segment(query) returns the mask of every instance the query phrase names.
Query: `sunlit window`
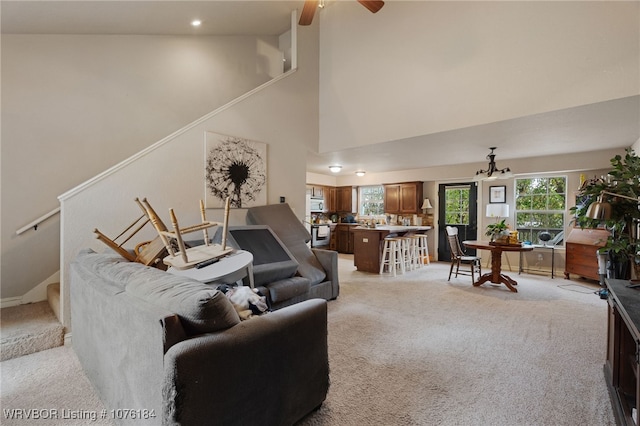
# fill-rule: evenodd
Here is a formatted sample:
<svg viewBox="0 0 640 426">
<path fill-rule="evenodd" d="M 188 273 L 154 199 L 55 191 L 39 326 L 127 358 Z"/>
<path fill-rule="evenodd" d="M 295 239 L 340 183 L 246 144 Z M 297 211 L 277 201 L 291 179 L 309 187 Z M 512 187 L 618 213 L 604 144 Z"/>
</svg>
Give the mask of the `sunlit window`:
<svg viewBox="0 0 640 426">
<path fill-rule="evenodd" d="M 538 244 L 542 242 L 539 237 L 542 232 L 549 232 L 552 244 L 562 244 L 565 225 L 566 193 L 566 177 L 546 177 L 541 178 L 515 179 L 516 192 L 515 197 L 515 215 L 516 227 L 520 241 L 529 241 L 534 244 Z"/>
<path fill-rule="evenodd" d="M 467 186 L 460 187 L 452 186 L 445 189 L 445 212 L 446 224 L 451 225 L 469 225 L 469 196 L 470 188 Z"/>
<path fill-rule="evenodd" d="M 359 187 L 359 205 L 358 212 L 360 216 L 383 215 L 384 213 L 384 189 L 382 185 L 377 185 L 373 186 L 363 186 Z"/>
</svg>

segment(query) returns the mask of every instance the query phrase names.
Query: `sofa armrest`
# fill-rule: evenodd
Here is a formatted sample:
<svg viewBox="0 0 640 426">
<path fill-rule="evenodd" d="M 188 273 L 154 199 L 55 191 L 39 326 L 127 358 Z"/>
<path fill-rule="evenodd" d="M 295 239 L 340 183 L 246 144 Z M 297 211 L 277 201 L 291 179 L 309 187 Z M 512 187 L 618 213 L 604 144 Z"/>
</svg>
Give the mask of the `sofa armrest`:
<svg viewBox="0 0 640 426">
<path fill-rule="evenodd" d="M 167 424 L 195 425 L 202 424 L 293 424 L 324 401 L 329 385 L 329 375 L 327 341 L 327 308 L 325 300 L 311 299 L 243 322 L 224 331 L 206 334 L 186 340 L 175 345 L 165 354 L 165 379 L 163 389 L 165 403 L 163 416 Z"/>
<path fill-rule="evenodd" d="M 118 293 L 106 280 L 98 278 L 81 264 L 72 262 L 70 270 L 72 341 L 73 348 L 89 379 L 97 390 L 106 408 L 112 409 L 119 408 L 144 409 L 153 410 L 159 417 L 162 406 L 162 370 L 165 350 L 185 337 L 185 333 L 177 316 L 170 311 L 133 297 L 122 291 Z"/>
<path fill-rule="evenodd" d="M 332 291 L 332 295 L 331 299 L 337 298 L 339 294 L 338 262 L 338 253 L 337 251 L 313 248 L 312 251 L 325 271 L 327 276 L 327 280 L 331 281 Z"/>
</svg>

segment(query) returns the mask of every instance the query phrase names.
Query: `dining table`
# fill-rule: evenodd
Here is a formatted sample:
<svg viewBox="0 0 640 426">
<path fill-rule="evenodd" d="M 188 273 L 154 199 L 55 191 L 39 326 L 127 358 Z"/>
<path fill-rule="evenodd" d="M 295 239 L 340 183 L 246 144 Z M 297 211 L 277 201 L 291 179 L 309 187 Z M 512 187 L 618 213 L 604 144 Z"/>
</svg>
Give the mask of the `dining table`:
<svg viewBox="0 0 640 426">
<path fill-rule="evenodd" d="M 517 292 L 516 286 L 518 282 L 513 279 L 502 272 L 501 268 L 503 252 L 519 252 L 532 251 L 534 247 L 520 244 L 503 244 L 486 241 L 476 240 L 468 240 L 462 242 L 466 247 L 479 250 L 487 250 L 491 252 L 491 272 L 483 274 L 478 280 L 473 283 L 474 286 L 479 286 L 488 281 L 494 284 L 504 284 L 513 292 Z"/>
</svg>

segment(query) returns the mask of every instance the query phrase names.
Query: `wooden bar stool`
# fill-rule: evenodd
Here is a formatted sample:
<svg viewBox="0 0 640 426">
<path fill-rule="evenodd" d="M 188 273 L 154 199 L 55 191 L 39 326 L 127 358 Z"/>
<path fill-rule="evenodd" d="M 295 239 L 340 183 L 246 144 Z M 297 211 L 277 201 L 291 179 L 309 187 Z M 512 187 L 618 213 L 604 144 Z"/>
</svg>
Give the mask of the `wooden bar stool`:
<svg viewBox="0 0 640 426">
<path fill-rule="evenodd" d="M 399 238 L 403 239 L 401 243 L 402 245 L 402 251 L 403 257 L 405 264 L 405 270 L 408 271 L 415 269 L 414 261 L 415 261 L 416 254 L 414 240 L 411 236 L 404 236 Z"/>
<path fill-rule="evenodd" d="M 415 253 L 413 261 L 415 267 L 420 268 L 424 265 L 424 259 L 426 259 L 426 264 L 430 264 L 430 263 L 427 239 L 427 234 L 416 234 L 412 236 L 414 247 Z"/>
<path fill-rule="evenodd" d="M 398 237 L 388 237 L 384 239 L 384 243 L 379 273 L 382 274 L 385 266 L 386 265 L 389 272 L 392 276 L 396 276 L 396 271 L 399 267 L 401 273 L 405 273 L 405 263 L 402 246 L 402 238 Z"/>
</svg>

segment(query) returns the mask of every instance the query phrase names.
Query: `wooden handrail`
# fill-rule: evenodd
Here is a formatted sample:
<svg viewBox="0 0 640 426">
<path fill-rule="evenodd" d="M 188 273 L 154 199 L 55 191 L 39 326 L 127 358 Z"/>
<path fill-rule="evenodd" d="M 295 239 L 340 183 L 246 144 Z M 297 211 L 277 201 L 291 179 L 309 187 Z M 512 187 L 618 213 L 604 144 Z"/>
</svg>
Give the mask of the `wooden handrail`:
<svg viewBox="0 0 640 426">
<path fill-rule="evenodd" d="M 58 207 L 53 210 L 49 212 L 28 224 L 21 228 L 16 231 L 16 234 L 19 235 L 23 233 L 32 228 L 35 230 L 37 230 L 39 224 L 43 222 L 49 218 L 59 213 L 61 209 L 62 208 Z"/>
</svg>

